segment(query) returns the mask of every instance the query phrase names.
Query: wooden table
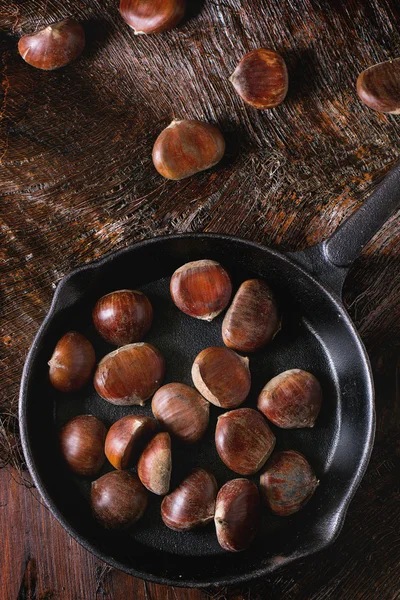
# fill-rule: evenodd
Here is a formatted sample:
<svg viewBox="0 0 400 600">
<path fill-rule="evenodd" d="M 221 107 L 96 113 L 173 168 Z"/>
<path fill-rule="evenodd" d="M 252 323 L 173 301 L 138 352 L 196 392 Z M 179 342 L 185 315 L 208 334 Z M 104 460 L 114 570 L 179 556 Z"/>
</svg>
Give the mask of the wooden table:
<svg viewBox="0 0 400 600">
<path fill-rule="evenodd" d="M 72 540 L 38 499 L 11 464 L 21 465 L 20 456 L 8 452 L 18 441 L 16 413 L 19 380 L 26 352 L 49 306 L 57 281 L 77 265 L 143 238 L 175 231 L 209 231 L 230 233 L 283 249 L 298 249 L 317 242 L 330 234 L 364 199 L 399 155 L 400 117 L 377 114 L 360 104 L 354 90 L 357 74 L 371 64 L 399 55 L 400 10 L 397 0 L 287 0 L 209 0 L 189 2 L 188 19 L 174 31 L 157 36 L 136 38 L 119 17 L 116 0 L 21 0 L 0 0 L 1 95 L 0 100 L 0 255 L 2 274 L 0 285 L 1 339 L 0 460 L 11 468 L 0 470 L 0 599 L 183 598 L 337 599 L 390 600 L 400 599 L 400 385 L 399 374 L 400 310 L 400 229 L 396 215 L 378 233 L 351 270 L 345 286 L 345 301 L 369 351 L 376 380 L 377 437 L 370 466 L 352 504 L 341 536 L 332 547 L 241 590 L 191 591 L 149 585 L 107 567 Z M 151 149 L 156 135 L 174 118 L 195 118 L 217 123 L 227 139 L 227 154 L 219 167 L 179 183 L 162 180 L 151 164 Z M 259 46 L 273 47 L 284 55 L 290 72 L 290 89 L 286 103 L 272 111 L 258 112 L 244 105 L 227 79 L 244 53 Z M 71 14 L 83 22 L 87 36 L 86 52 L 74 64 L 57 72 L 42 72 L 27 65 L 16 52 L 17 37 Z"/>
</svg>

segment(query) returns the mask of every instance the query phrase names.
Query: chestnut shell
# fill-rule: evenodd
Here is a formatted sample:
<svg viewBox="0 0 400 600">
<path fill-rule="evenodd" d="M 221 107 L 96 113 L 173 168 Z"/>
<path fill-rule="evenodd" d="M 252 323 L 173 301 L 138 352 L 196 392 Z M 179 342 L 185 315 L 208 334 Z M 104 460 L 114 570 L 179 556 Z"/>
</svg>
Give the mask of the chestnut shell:
<svg viewBox="0 0 400 600">
<path fill-rule="evenodd" d="M 275 437 L 268 425 L 266 420 L 260 412 L 250 408 L 239 408 L 225 413 L 218 418 L 215 434 L 215 442 L 217 451 L 222 461 L 233 471 L 242 475 L 250 475 L 256 473 L 264 464 L 274 449 L 275 443 Z"/>
<path fill-rule="evenodd" d="M 215 502 L 217 494 L 217 484 L 213 475 L 204 469 L 196 468 L 181 483 L 172 493 L 165 497 L 161 505 L 161 515 L 164 522 L 169 528 L 177 531 L 188 530 L 208 524 L 214 518 L 215 506 Z"/>
<path fill-rule="evenodd" d="M 121 15 L 130 27 L 134 29 L 135 34 L 150 34 L 159 33 L 173 28 L 181 21 L 184 15 L 186 6 L 186 0 L 120 0 L 120 11 Z"/>
<path fill-rule="evenodd" d="M 301 369 L 292 369 L 283 372 L 272 379 L 265 385 L 258 398 L 258 409 L 274 424 L 285 429 L 309 427 L 313 427 L 320 411 L 322 400 L 322 390 L 320 384 L 314 375 Z"/>
<path fill-rule="evenodd" d="M 239 288 L 224 318 L 222 326 L 222 336 L 225 345 L 231 349 L 243 352 L 254 352 L 260 349 L 272 340 L 280 329 L 281 323 L 276 301 L 274 294 L 266 282 L 258 279 L 251 279 L 243 282 Z"/>
<path fill-rule="evenodd" d="M 136 343 L 121 347 L 105 356 L 98 365 L 94 378 L 94 387 L 101 397 L 111 403 L 119 405 L 144 405 L 145 401 L 160 387 L 165 373 L 165 363 L 160 351 L 148 343 Z"/>
<path fill-rule="evenodd" d="M 222 158 L 225 152 L 225 141 L 219 129 L 215 126 L 209 123 L 192 120 L 174 120 L 167 128 L 162 131 L 156 140 L 153 148 L 152 157 L 155 168 L 164 178 L 175 180 L 180 180 L 215 166 Z"/>
<path fill-rule="evenodd" d="M 65 393 L 78 391 L 88 382 L 95 367 L 96 358 L 94 348 L 87 338 L 78 332 L 70 331 L 63 336 L 58 342 L 48 363 L 49 367 L 49 378 L 52 385 L 58 390 Z"/>
<path fill-rule="evenodd" d="M 79 415 L 67 422 L 60 431 L 60 445 L 62 454 L 69 467 L 74 473 L 85 476 L 92 476 L 97 474 L 105 463 L 104 443 L 106 436 L 106 427 L 98 418 L 92 415 Z"/>
<path fill-rule="evenodd" d="M 141 341 L 150 328 L 153 320 L 153 311 L 152 306 L 148 298 L 141 292 L 134 290 L 119 290 L 105 295 L 98 300 L 93 310 L 92 316 L 94 324 L 97 330 L 104 339 L 110 343 L 119 346 Z"/>
<path fill-rule="evenodd" d="M 191 387 L 181 383 L 171 383 L 161 387 L 155 394 L 152 400 L 152 412 L 161 426 L 177 438 L 184 442 L 191 443 L 199 441 L 204 435 L 209 423 L 209 410 L 210 404 L 203 398 L 199 392 Z"/>
<path fill-rule="evenodd" d="M 139 455 L 150 438 L 157 431 L 157 426 L 155 420 L 149 417 L 142 415 L 128 415 L 116 421 L 110 428 L 105 439 L 105 453 L 107 458 L 114 468 L 121 470 L 126 469 L 131 466 L 134 461 Z"/>
<path fill-rule="evenodd" d="M 274 453 L 269 460 L 264 471 L 260 477 L 260 481 L 261 493 L 265 501 L 273 513 L 282 516 L 287 516 L 297 512 L 304 507 L 313 494 L 319 483 L 310 465 L 304 456 L 299 452 L 290 450 Z"/>
<path fill-rule="evenodd" d="M 194 385 L 203 396 L 210 402 L 218 407 L 227 408 L 235 408 L 244 402 L 250 392 L 251 382 L 251 377 L 247 358 L 239 356 L 233 351 L 227 348 L 219 347 L 211 347 L 205 349 L 199 353 L 194 362 L 192 368 L 192 377 Z"/>
<path fill-rule="evenodd" d="M 243 100 L 252 106 L 260 110 L 273 108 L 277 106 L 285 99 L 288 89 L 288 74 L 286 64 L 283 58 L 276 52 L 270 49 L 260 48 L 250 52 L 243 57 L 236 68 L 230 79 L 236 90 Z"/>
<path fill-rule="evenodd" d="M 93 513 L 99 522 L 107 529 L 126 529 L 135 523 L 143 514 L 147 506 L 148 499 L 148 495 L 146 490 L 136 475 L 123 471 L 113 471 L 104 475 L 92 483 L 91 490 L 91 504 Z"/>
<path fill-rule="evenodd" d="M 170 283 L 170 289 L 171 297 L 176 306 L 183 312 L 188 315 L 202 320 L 211 321 L 225 309 L 229 302 L 232 292 L 232 286 L 229 274 L 218 262 L 212 260 L 204 259 L 202 260 L 194 261 L 184 264 L 173 273 Z"/>
<path fill-rule="evenodd" d="M 361 72 L 358 77 L 356 86 L 358 95 L 362 102 L 369 107 L 377 111 L 385 113 L 400 114 L 400 57 L 392 60 L 386 61 L 372 66 Z"/>
<path fill-rule="evenodd" d="M 148 490 L 158 495 L 164 495 L 168 493 L 170 486 L 170 482 L 172 466 L 171 445 L 171 439 L 169 433 L 165 432 L 161 432 L 152 438 L 141 454 L 137 467 L 139 479 Z"/>
<path fill-rule="evenodd" d="M 65 66 L 77 58 L 83 51 L 85 44 L 85 34 L 82 25 L 74 19 L 68 18 L 64 20 L 53 24 L 33 34 L 23 36 L 19 41 L 18 46 L 19 53 L 26 62 L 32 66 L 45 70 L 54 70 Z"/>
<path fill-rule="evenodd" d="M 257 486 L 252 482 L 246 479 L 239 478 L 229 481 L 219 490 L 216 502 L 215 517 L 215 522 L 218 540 L 222 548 L 228 551 L 237 552 L 246 549 L 254 539 L 257 533 L 260 517 L 260 496 Z"/>
</svg>

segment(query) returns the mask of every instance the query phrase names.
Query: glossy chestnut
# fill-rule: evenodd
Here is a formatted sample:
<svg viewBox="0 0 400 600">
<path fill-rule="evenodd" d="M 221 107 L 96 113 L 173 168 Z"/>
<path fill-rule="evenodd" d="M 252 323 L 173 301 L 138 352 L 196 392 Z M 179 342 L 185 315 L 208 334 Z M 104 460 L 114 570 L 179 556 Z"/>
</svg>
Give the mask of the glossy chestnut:
<svg viewBox="0 0 400 600">
<path fill-rule="evenodd" d="M 193 382 L 198 391 L 210 402 L 218 407 L 227 408 L 235 408 L 244 402 L 249 393 L 251 385 L 251 378 L 248 359 L 240 356 L 228 348 L 218 347 L 211 347 L 205 349 L 199 353 L 194 362 L 192 368 L 192 376 Z"/>
<path fill-rule="evenodd" d="M 173 180 L 180 180 L 215 166 L 222 158 L 225 152 L 225 141 L 219 129 L 211 124 L 193 120 L 174 120 L 158 137 L 153 148 L 152 157 L 155 168 L 163 177 Z"/>
<path fill-rule="evenodd" d="M 141 292 L 134 290 L 120 290 L 107 294 L 98 300 L 93 310 L 93 321 L 97 330 L 106 341 L 117 346 L 121 346 L 136 342 L 141 341 L 150 328 L 153 320 L 153 313 L 152 306 L 148 298 Z"/>
<path fill-rule="evenodd" d="M 174 28 L 182 19 L 184 15 L 186 6 L 186 0 L 120 0 L 120 12 L 123 18 L 134 31 L 136 35 L 141 34 L 150 34 L 159 33 Z"/>
<path fill-rule="evenodd" d="M 77 58 L 83 51 L 85 44 L 85 34 L 83 28 L 75 19 L 68 18 L 62 21 L 52 24 L 41 30 L 33 34 L 24 36 L 19 40 L 18 47 L 19 53 L 26 62 L 32 66 L 45 70 L 54 70 L 65 66 Z"/>
<path fill-rule="evenodd" d="M 172 299 L 176 306 L 183 312 L 193 317 L 207 321 L 211 321 L 225 309 L 229 302 L 232 292 L 232 285 L 228 272 L 217 262 L 212 260 L 204 259 L 203 260 L 195 261 L 184 264 L 173 273 L 170 283 L 170 291 Z"/>
<path fill-rule="evenodd" d="M 142 415 L 128 415 L 115 422 L 110 428 L 107 434 L 105 442 L 105 454 L 110 463 L 117 469 L 121 470 L 129 468 L 142 451 L 151 438 L 155 433 L 157 429 L 156 422 L 152 418 Z"/>
<path fill-rule="evenodd" d="M 240 61 L 230 79 L 237 92 L 245 102 L 260 110 L 273 108 L 279 105 L 285 99 L 288 89 L 288 73 L 285 61 L 278 53 L 270 49 L 261 48 L 252 51 L 245 55 Z"/>
<path fill-rule="evenodd" d="M 202 438 L 207 428 L 209 420 L 209 403 L 194 389 L 182 383 L 170 383 L 162 387 L 157 391 L 152 400 L 152 412 L 161 426 L 181 441 L 191 443 L 196 442 Z"/>
<path fill-rule="evenodd" d="M 268 462 L 264 471 L 260 477 L 260 482 L 261 494 L 267 504 L 273 513 L 282 516 L 287 516 L 297 512 L 304 507 L 313 494 L 319 483 L 310 465 L 304 456 L 301 453 L 291 450 L 274 453 Z"/>
<path fill-rule="evenodd" d="M 372 66 L 361 72 L 358 77 L 356 86 L 358 95 L 362 102 L 369 107 L 379 112 L 395 114 L 400 114 L 400 58 L 386 61 Z"/>
<path fill-rule="evenodd" d="M 147 491 L 137 477 L 137 476 L 126 471 L 113 471 L 101 477 L 92 483 L 91 490 L 91 505 L 93 513 L 99 522 L 107 529 L 124 529 L 129 527 L 141 518 L 147 506 L 148 498 Z"/>
<path fill-rule="evenodd" d="M 61 430 L 59 438 L 62 455 L 69 467 L 74 473 L 85 476 L 92 476 L 97 474 L 103 466 L 105 460 L 104 447 L 104 443 L 106 436 L 106 427 L 99 419 L 91 415 L 79 415 L 66 423 Z"/>
<path fill-rule="evenodd" d="M 179 531 L 188 530 L 206 525 L 213 520 L 215 511 L 215 504 L 217 493 L 217 484 L 213 475 L 204 469 L 196 468 L 181 483 L 172 493 L 165 497 L 161 505 L 161 515 L 164 523 L 171 529 Z"/>
<path fill-rule="evenodd" d="M 215 434 L 216 449 L 222 461 L 233 471 L 242 475 L 250 475 L 256 473 L 265 463 L 272 452 L 275 445 L 275 437 L 262 414 L 252 408 L 241 408 L 224 413 L 218 419 Z"/>
<path fill-rule="evenodd" d="M 274 295 L 266 282 L 258 279 L 251 279 L 242 283 L 237 292 L 224 318 L 222 326 L 222 335 L 224 344 L 230 348 L 243 352 L 254 352 L 260 349 L 272 340 L 280 329 L 281 323 L 276 301 Z"/>
<path fill-rule="evenodd" d="M 219 490 L 216 502 L 215 515 L 215 522 L 218 541 L 222 548 L 228 551 L 236 552 L 248 548 L 255 537 L 258 529 L 260 518 L 260 496 L 257 486 L 252 482 L 246 479 L 239 478 L 229 481 Z"/>
<path fill-rule="evenodd" d="M 49 367 L 49 376 L 51 384 L 58 390 L 65 393 L 78 391 L 88 382 L 94 369 L 96 360 L 95 353 L 92 345 L 86 337 L 76 331 L 72 331 L 65 334 L 59 341 L 56 346 L 51 358 L 48 363 Z"/>
<path fill-rule="evenodd" d="M 170 480 L 172 467 L 171 446 L 171 440 L 170 436 L 167 432 L 163 432 L 156 435 L 145 448 L 139 459 L 138 466 L 138 476 L 145 487 L 150 491 L 158 495 L 164 495 L 168 493 L 170 485 Z"/>
<path fill-rule="evenodd" d="M 291 369 L 276 376 L 267 383 L 261 392 L 258 399 L 258 409 L 274 424 L 285 429 L 309 427 L 313 427 L 320 411 L 322 400 L 322 389 L 316 377 L 307 371 L 296 369 Z"/>
<path fill-rule="evenodd" d="M 136 343 L 121 347 L 105 356 L 100 362 L 94 375 L 94 385 L 96 390 L 102 398 L 114 404 L 121 405 L 133 405 L 138 404 L 143 406 L 145 402 L 161 385 L 165 371 L 165 362 L 160 352 L 152 345 L 145 343 Z"/>
</svg>

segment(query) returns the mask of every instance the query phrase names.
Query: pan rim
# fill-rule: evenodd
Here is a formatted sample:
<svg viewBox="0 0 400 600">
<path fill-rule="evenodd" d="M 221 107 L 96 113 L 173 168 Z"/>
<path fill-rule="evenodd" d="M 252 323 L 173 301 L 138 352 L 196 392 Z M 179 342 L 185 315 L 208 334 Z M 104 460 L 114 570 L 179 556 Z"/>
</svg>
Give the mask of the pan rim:
<svg viewBox="0 0 400 600">
<path fill-rule="evenodd" d="M 337 294 L 311 274 L 308 270 L 286 254 L 255 242 L 226 234 L 201 233 L 182 233 L 152 237 L 131 244 L 124 248 L 110 252 L 73 270 L 60 280 L 55 291 L 48 311 L 35 336 L 25 362 L 22 375 L 19 398 L 19 423 L 22 447 L 27 466 L 34 483 L 46 505 L 65 530 L 84 548 L 98 558 L 115 568 L 131 575 L 157 584 L 181 587 L 201 588 L 242 584 L 259 578 L 298 559 L 312 554 L 327 547 L 334 542 L 340 533 L 351 501 L 367 468 L 373 447 L 375 430 L 375 399 L 371 365 L 364 345 L 356 328 Z M 207 238 L 241 244 L 268 252 L 277 258 L 293 265 L 315 284 L 323 294 L 327 295 L 342 315 L 356 343 L 364 362 L 368 395 L 364 402 L 367 422 L 364 449 L 357 469 L 335 513 L 336 522 L 318 541 L 309 546 L 303 551 L 296 552 L 243 574 L 232 577 L 220 577 L 202 580 L 176 579 L 156 575 L 127 566 L 111 557 L 102 553 L 96 546 L 89 542 L 72 526 L 55 504 L 48 493 L 35 463 L 29 439 L 27 413 L 28 403 L 27 392 L 32 366 L 42 338 L 57 309 L 58 301 L 69 281 L 77 275 L 89 270 L 100 268 L 111 259 L 116 259 L 130 252 L 136 248 L 143 248 L 167 240 L 181 240 L 186 238 L 201 240 Z"/>
</svg>

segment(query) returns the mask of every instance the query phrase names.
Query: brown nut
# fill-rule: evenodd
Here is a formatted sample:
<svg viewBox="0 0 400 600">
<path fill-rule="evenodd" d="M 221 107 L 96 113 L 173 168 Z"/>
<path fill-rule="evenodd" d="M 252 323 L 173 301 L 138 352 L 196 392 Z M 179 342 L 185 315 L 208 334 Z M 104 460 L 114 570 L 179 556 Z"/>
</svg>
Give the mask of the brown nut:
<svg viewBox="0 0 400 600">
<path fill-rule="evenodd" d="M 144 450 L 138 462 L 138 476 L 145 487 L 150 491 L 158 495 L 164 495 L 168 493 L 170 485 L 170 480 L 172 467 L 171 448 L 171 443 L 170 434 L 163 432 L 156 435 L 149 443 Z"/>
<path fill-rule="evenodd" d="M 165 371 L 165 362 L 160 352 L 153 346 L 147 343 L 136 343 L 121 347 L 105 356 L 98 365 L 94 379 L 94 387 L 101 397 L 111 403 L 119 405 L 133 405 L 138 404 L 143 406 L 145 402 L 161 385 Z"/>
<path fill-rule="evenodd" d="M 101 477 L 92 483 L 91 492 L 91 504 L 93 513 L 99 522 L 107 529 L 123 529 L 129 527 L 141 518 L 147 506 L 148 494 L 136 475 L 131 474 L 126 471 L 113 471 Z"/>
<path fill-rule="evenodd" d="M 313 427 L 320 411 L 322 400 L 322 389 L 317 379 L 311 373 L 298 369 L 293 369 L 281 373 L 269 381 L 260 393 L 258 400 L 258 408 L 271 422 L 280 427 L 287 429 L 296 428 Z"/>
<path fill-rule="evenodd" d="M 218 128 L 208 123 L 191 120 L 174 120 L 158 137 L 154 145 L 152 155 L 154 166 L 163 177 L 173 180 L 180 180 L 188 177 L 215 166 L 222 158 L 225 152 L 225 141 Z"/>
<path fill-rule="evenodd" d="M 151 304 L 147 297 L 141 292 L 134 290 L 120 290 L 107 294 L 98 300 L 93 310 L 93 318 L 94 324 L 97 330 L 104 339 L 110 343 L 119 346 L 141 341 L 150 328 L 153 320 L 153 312 Z"/>
<path fill-rule="evenodd" d="M 372 66 L 361 72 L 357 80 L 357 92 L 362 102 L 369 107 L 379 112 L 395 114 L 400 114 L 400 58 L 383 62 Z"/>
<path fill-rule="evenodd" d="M 230 278 L 227 272 L 218 262 L 211 260 L 201 260 L 190 262 L 177 269 L 172 276 L 170 284 L 170 291 L 172 299 L 176 306 L 182 311 L 190 316 L 207 321 L 211 321 L 225 309 L 229 302 L 232 292 L 232 286 Z"/>
<path fill-rule="evenodd" d="M 164 498 L 161 505 L 161 515 L 164 523 L 171 529 L 179 531 L 192 529 L 196 527 L 203 526 L 213 520 L 215 509 L 215 502 L 217 494 L 217 484 L 213 475 L 203 469 L 195 468 L 192 472 L 173 492 Z"/>
<path fill-rule="evenodd" d="M 161 426 L 182 441 L 190 443 L 196 442 L 202 438 L 208 426 L 209 418 L 209 403 L 194 389 L 184 384 L 178 383 L 170 383 L 162 387 L 157 391 L 152 400 L 152 412 Z"/>
<path fill-rule="evenodd" d="M 117 469 L 121 470 L 129 468 L 141 452 L 152 436 L 156 432 L 157 426 L 153 418 L 141 415 L 128 415 L 115 422 L 110 428 L 106 437 L 105 444 L 105 453 L 110 463 Z"/>
<path fill-rule="evenodd" d="M 87 476 L 91 476 L 96 475 L 103 465 L 105 460 L 104 447 L 104 442 L 106 435 L 106 429 L 103 423 L 97 417 L 90 415 L 79 415 L 66 423 L 60 432 L 60 444 L 63 457 L 72 471 L 80 475 Z"/>
<path fill-rule="evenodd" d="M 120 0 L 120 13 L 129 26 L 133 28 L 136 35 L 141 34 L 150 34 L 159 33 L 174 28 L 182 19 L 184 15 L 186 6 L 186 0 Z"/>
<path fill-rule="evenodd" d="M 85 44 L 85 36 L 83 28 L 78 22 L 70 18 L 68 18 L 60 22 L 54 23 L 39 31 L 33 34 L 24 36 L 19 40 L 18 47 L 19 52 L 23 59 L 29 64 L 34 67 L 46 70 L 53 70 L 67 65 L 78 57 L 83 51 Z"/>
<path fill-rule="evenodd" d="M 228 348 L 216 347 L 210 347 L 199 353 L 194 362 L 192 368 L 192 377 L 194 385 L 202 395 L 210 402 L 218 407 L 227 408 L 234 408 L 242 404 L 247 397 L 249 393 L 251 385 L 251 377 L 248 364 L 248 359 L 240 356 Z"/>
<path fill-rule="evenodd" d="M 273 513 L 282 516 L 287 516 L 299 511 L 306 504 L 313 494 L 319 483 L 309 463 L 301 453 L 290 450 L 275 453 L 268 462 L 264 471 L 260 477 L 261 494 L 269 507 Z"/>
<path fill-rule="evenodd" d="M 265 463 L 272 452 L 275 445 L 275 437 L 263 416 L 256 410 L 249 408 L 241 408 L 224 413 L 218 419 L 215 434 L 216 449 L 222 461 L 233 471 L 242 475 L 250 475 L 256 473 Z"/>
<path fill-rule="evenodd" d="M 246 479 L 239 478 L 228 482 L 220 489 L 216 501 L 215 518 L 215 522 L 218 541 L 222 548 L 226 550 L 235 552 L 247 549 L 255 537 L 259 525 L 260 515 L 260 496 L 257 486 L 252 482 Z"/>
<path fill-rule="evenodd" d="M 222 326 L 222 335 L 224 344 L 230 348 L 243 352 L 255 352 L 271 341 L 280 329 L 281 324 L 275 298 L 270 288 L 264 281 L 257 279 L 251 279 L 242 283 L 233 300 L 224 318 Z"/>
<path fill-rule="evenodd" d="M 267 109 L 276 107 L 285 99 L 288 89 L 288 74 L 286 65 L 284 59 L 275 51 L 268 49 L 261 48 L 250 52 L 243 57 L 236 68 L 230 79 L 237 92 L 245 102 L 258 109 Z"/>
<path fill-rule="evenodd" d="M 57 344 L 49 362 L 49 376 L 51 384 L 58 390 L 62 392 L 74 392 L 79 390 L 89 381 L 95 365 L 96 359 L 94 350 L 92 345 L 86 337 L 76 331 L 72 331 L 67 333 L 61 338 Z"/>
</svg>

